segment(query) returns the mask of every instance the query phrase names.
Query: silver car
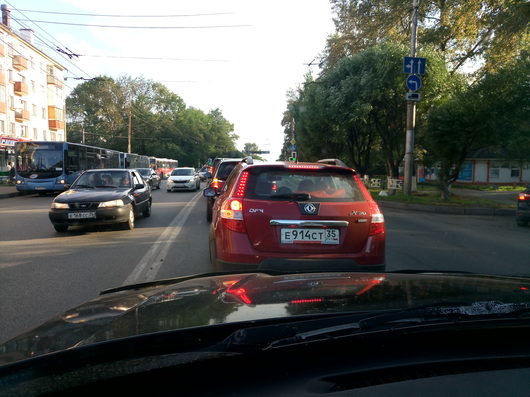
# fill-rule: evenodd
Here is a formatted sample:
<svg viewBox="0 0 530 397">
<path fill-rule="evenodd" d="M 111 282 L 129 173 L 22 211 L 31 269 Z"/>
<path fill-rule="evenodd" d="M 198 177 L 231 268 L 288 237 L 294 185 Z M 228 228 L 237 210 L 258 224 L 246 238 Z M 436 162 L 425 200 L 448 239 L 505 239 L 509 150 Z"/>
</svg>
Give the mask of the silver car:
<svg viewBox="0 0 530 397">
<path fill-rule="evenodd" d="M 171 192 L 175 190 L 194 190 L 196 191 L 200 189 L 200 178 L 198 174 L 194 168 L 188 167 L 179 167 L 174 169 L 173 169 L 167 180 L 166 189 L 167 187 L 167 192 Z"/>
</svg>

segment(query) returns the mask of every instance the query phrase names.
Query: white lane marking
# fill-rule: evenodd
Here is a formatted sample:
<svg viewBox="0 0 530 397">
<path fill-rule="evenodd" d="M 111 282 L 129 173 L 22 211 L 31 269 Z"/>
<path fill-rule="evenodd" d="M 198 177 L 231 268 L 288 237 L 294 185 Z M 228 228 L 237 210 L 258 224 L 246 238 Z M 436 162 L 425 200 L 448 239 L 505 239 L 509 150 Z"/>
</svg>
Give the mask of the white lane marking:
<svg viewBox="0 0 530 397">
<path fill-rule="evenodd" d="M 179 212 L 153 245 L 142 258 L 131 273 L 127 278 L 122 285 L 126 285 L 135 284 L 141 282 L 146 282 L 154 280 L 160 268 L 164 263 L 167 254 L 171 245 L 175 242 L 181 231 L 194 206 L 199 202 L 198 198 L 203 194 L 199 191 Z"/>
</svg>

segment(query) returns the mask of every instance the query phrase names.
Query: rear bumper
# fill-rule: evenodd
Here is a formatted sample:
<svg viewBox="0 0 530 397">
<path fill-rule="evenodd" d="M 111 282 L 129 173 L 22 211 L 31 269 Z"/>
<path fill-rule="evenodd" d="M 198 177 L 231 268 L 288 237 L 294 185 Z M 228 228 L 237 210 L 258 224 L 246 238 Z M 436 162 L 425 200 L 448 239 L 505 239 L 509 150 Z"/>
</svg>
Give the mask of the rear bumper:
<svg viewBox="0 0 530 397">
<path fill-rule="evenodd" d="M 530 209 L 524 209 L 518 208 L 516 211 L 516 216 L 517 220 L 521 221 L 525 221 L 530 222 Z"/>
<path fill-rule="evenodd" d="M 218 262 L 224 267 L 235 270 L 254 268 L 258 270 L 263 269 L 280 270 L 291 269 L 302 269 L 306 271 L 330 269 L 340 271 L 372 271 L 379 272 L 385 270 L 385 233 L 369 237 L 361 251 L 349 253 L 330 253 L 322 254 L 265 252 L 256 250 L 252 247 L 246 234 L 224 230 L 223 237 L 217 239 L 215 245 Z"/>
</svg>

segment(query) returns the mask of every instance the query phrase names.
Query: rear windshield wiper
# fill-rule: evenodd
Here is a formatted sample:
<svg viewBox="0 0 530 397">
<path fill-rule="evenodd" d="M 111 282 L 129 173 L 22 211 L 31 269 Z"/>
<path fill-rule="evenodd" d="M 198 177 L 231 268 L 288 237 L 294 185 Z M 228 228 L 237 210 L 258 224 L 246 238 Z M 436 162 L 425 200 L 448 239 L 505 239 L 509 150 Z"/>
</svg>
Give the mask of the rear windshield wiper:
<svg viewBox="0 0 530 397">
<path fill-rule="evenodd" d="M 275 194 L 268 196 L 269 198 L 274 199 L 284 199 L 296 201 L 306 201 L 311 199 L 311 195 L 308 193 L 286 193 L 284 194 Z"/>
</svg>

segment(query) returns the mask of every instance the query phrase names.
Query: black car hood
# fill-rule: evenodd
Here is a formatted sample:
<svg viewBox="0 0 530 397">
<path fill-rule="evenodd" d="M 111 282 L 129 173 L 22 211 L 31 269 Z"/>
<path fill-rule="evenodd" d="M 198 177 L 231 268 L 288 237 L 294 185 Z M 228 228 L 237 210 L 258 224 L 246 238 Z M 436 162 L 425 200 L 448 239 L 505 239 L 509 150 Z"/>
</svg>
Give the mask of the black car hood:
<svg viewBox="0 0 530 397">
<path fill-rule="evenodd" d="M 309 273 L 274 276 L 260 273 L 249 273 L 176 279 L 123 288 L 113 292 L 103 293 L 99 297 L 66 312 L 0 346 L 0 365 L 48 353 L 85 345 L 144 334 L 224 323 L 231 323 L 316 314 L 401 309 L 445 302 L 501 301 L 505 303 L 530 303 L 530 279 L 480 275 L 442 274 Z"/>
<path fill-rule="evenodd" d="M 128 195 L 131 189 L 129 188 L 96 188 L 92 189 L 70 189 L 62 193 L 55 198 L 56 202 L 64 203 L 85 202 L 93 201 L 98 202 L 114 200 L 122 198 Z"/>
</svg>

